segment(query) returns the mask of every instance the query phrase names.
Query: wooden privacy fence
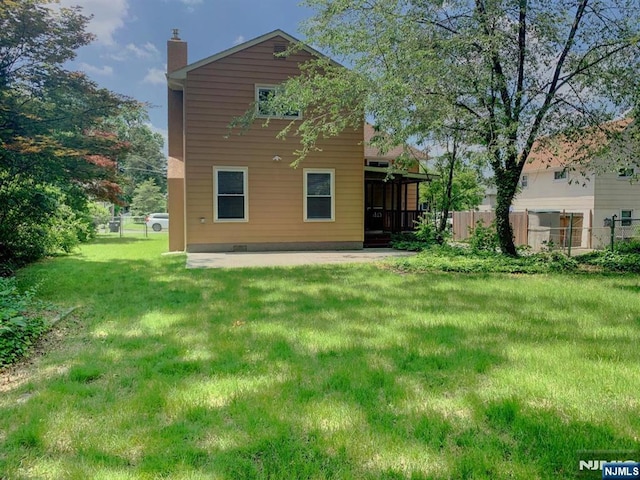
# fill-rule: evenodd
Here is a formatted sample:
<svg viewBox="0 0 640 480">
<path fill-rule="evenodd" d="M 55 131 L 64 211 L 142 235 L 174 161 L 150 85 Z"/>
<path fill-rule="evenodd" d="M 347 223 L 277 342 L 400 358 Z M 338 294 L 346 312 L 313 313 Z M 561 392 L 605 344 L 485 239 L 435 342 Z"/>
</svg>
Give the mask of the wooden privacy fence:
<svg viewBox="0 0 640 480">
<path fill-rule="evenodd" d="M 488 227 L 495 219 L 495 212 L 484 212 L 466 211 L 464 212 L 453 212 L 453 241 L 461 241 L 467 239 L 470 235 L 470 230 L 475 230 L 476 222 L 480 220 Z M 514 243 L 517 245 L 524 245 L 528 244 L 528 217 L 527 212 L 512 212 L 509 216 L 514 235 Z"/>
</svg>

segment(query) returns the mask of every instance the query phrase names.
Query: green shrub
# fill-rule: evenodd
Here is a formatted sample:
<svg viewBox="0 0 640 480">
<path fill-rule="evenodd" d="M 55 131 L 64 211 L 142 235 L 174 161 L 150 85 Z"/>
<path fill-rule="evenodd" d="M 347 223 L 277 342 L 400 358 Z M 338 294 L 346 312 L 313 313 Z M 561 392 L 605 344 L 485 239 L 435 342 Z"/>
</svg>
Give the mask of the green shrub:
<svg viewBox="0 0 640 480">
<path fill-rule="evenodd" d="M 620 254 L 640 254 L 640 240 L 632 240 L 627 242 L 618 242 L 614 244 L 614 251 Z"/>
<path fill-rule="evenodd" d="M 472 251 L 479 252 L 495 252 L 499 246 L 499 240 L 496 229 L 495 222 L 492 222 L 489 226 L 485 226 L 483 220 L 478 220 L 476 223 L 475 229 L 470 230 L 469 244 Z"/>
<path fill-rule="evenodd" d="M 453 246 L 433 246 L 414 257 L 405 257 L 392 260 L 393 265 L 402 270 L 415 272 L 434 271 L 469 273 L 525 273 L 529 274 L 555 272 L 570 272 L 577 269 L 578 263 L 573 259 L 559 252 L 549 252 L 524 256 L 515 258 L 503 255 L 499 253 L 486 251 L 475 251 L 470 248 L 465 248 Z"/>
<path fill-rule="evenodd" d="M 447 243 L 447 241 L 451 239 L 452 233 L 449 224 L 444 231 L 438 231 L 436 224 L 428 218 L 423 216 L 416 223 L 416 237 L 422 241 L 429 245 L 443 245 Z"/>
<path fill-rule="evenodd" d="M 398 234 L 393 234 L 391 242 L 391 246 L 396 249 L 414 251 L 421 251 L 431 246 L 445 243 L 450 236 L 450 232 L 438 232 L 436 226 L 426 218 L 422 217 L 416 223 L 416 228 L 415 232 L 406 232 Z"/>
<path fill-rule="evenodd" d="M 105 225 L 111 218 L 111 213 L 109 209 L 103 205 L 97 202 L 93 202 L 88 205 L 88 211 L 95 229 L 102 225 Z"/>
<path fill-rule="evenodd" d="M 83 199 L 64 192 L 59 188 L 39 183 L 19 176 L 10 177 L 5 173 L 0 172 L 0 247 L 0 276 L 9 276 L 18 268 L 48 255 L 56 254 L 61 251 L 68 252 L 77 246 L 79 242 L 88 241 L 96 235 L 92 223 L 92 218 Z"/>
<path fill-rule="evenodd" d="M 429 244 L 417 239 L 416 235 L 413 233 L 407 232 L 405 233 L 393 234 L 391 240 L 390 245 L 394 248 L 399 250 L 414 251 L 421 251 L 429 247 Z"/>
<path fill-rule="evenodd" d="M 45 322 L 40 316 L 31 316 L 34 307 L 39 303 L 34 299 L 35 290 L 31 289 L 21 293 L 18 289 L 13 278 L 0 278 L 0 367 L 14 362 L 25 354 L 28 349 L 45 330 Z"/>
<path fill-rule="evenodd" d="M 549 252 L 541 252 L 524 258 L 528 258 L 537 263 L 546 267 L 548 271 L 557 272 L 570 272 L 575 271 L 578 267 L 578 262 L 574 259 L 558 251 L 553 251 Z"/>
<path fill-rule="evenodd" d="M 617 250 L 613 252 L 608 251 L 596 251 L 576 257 L 576 259 L 580 264 L 598 267 L 605 271 L 628 273 L 640 273 L 640 253 L 623 253 Z M 629 252 L 634 252 L 633 248 L 629 248 Z"/>
</svg>

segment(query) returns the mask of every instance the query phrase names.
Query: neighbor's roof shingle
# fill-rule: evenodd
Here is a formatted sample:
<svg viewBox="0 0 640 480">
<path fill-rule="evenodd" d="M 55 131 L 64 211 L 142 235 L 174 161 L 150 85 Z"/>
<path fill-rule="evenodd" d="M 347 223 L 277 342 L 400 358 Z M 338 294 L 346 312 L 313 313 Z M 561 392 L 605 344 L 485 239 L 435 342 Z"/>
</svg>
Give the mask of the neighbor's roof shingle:
<svg viewBox="0 0 640 480">
<path fill-rule="evenodd" d="M 535 142 L 528 159 L 523 168 L 523 172 L 531 172 L 543 170 L 550 168 L 554 169 L 563 168 L 580 159 L 589 161 L 588 153 L 594 151 L 588 147 L 597 143 L 601 144 L 607 141 L 605 134 L 605 130 L 612 132 L 622 132 L 632 121 L 632 119 L 627 118 L 599 126 L 597 130 L 593 130 L 588 136 L 577 139 L 563 139 L 559 137 L 552 138 L 548 137 L 543 138 Z"/>
</svg>

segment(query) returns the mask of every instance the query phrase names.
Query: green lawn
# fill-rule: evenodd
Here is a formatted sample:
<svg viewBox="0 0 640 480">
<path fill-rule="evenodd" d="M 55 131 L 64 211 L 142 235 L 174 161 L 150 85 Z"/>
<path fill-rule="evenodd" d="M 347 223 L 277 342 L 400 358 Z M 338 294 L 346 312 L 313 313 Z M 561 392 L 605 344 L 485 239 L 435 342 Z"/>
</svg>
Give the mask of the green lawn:
<svg viewBox="0 0 640 480">
<path fill-rule="evenodd" d="M 47 354 L 13 374 L 11 383 L 0 380 L 0 478 L 17 479 L 249 479 L 254 478 L 347 479 L 574 478 L 579 449 L 637 449 L 640 441 L 640 276 L 401 274 L 371 265 L 231 270 L 185 270 L 183 256 L 160 256 L 167 244 L 164 233 L 144 239 L 104 237 L 75 255 L 49 260 L 20 272 L 22 285 L 39 284 L 40 295 L 63 306 L 81 307 L 59 327 L 68 332 Z"/>
</svg>

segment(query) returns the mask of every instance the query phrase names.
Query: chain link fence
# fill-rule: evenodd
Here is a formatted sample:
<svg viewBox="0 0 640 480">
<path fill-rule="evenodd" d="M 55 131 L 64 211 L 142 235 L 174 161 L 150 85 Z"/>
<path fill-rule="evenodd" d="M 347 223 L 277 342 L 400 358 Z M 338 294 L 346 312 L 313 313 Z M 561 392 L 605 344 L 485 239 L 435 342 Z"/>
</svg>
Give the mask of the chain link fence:
<svg viewBox="0 0 640 480">
<path fill-rule="evenodd" d="M 625 216 L 620 218 L 616 215 L 613 215 L 611 219 L 605 219 L 605 225 L 608 225 L 610 234 L 610 239 L 609 244 L 612 251 L 617 242 L 627 242 L 635 240 L 640 240 L 640 218 L 632 218 L 629 216 Z"/>
<path fill-rule="evenodd" d="M 532 252 L 559 250 L 568 254 L 585 252 L 593 249 L 612 248 L 616 242 L 627 242 L 635 239 L 640 240 L 640 219 L 631 218 L 626 211 L 621 219 L 615 215 L 607 219 L 602 227 L 589 227 L 590 220 L 586 218 L 584 213 L 569 213 L 554 211 L 511 212 L 510 217 L 516 245 L 528 245 Z M 478 221 L 488 227 L 495 219 L 495 212 L 453 212 L 453 241 L 464 241 L 469 238 Z"/>
<path fill-rule="evenodd" d="M 98 233 L 104 235 L 125 237 L 139 237 L 146 238 L 151 235 L 162 234 L 162 233 L 166 234 L 168 230 L 164 228 L 159 231 L 155 231 L 147 226 L 145 221 L 146 217 L 144 216 L 121 215 L 112 217 L 108 222 L 98 226 Z"/>
</svg>

